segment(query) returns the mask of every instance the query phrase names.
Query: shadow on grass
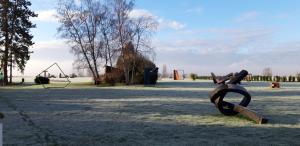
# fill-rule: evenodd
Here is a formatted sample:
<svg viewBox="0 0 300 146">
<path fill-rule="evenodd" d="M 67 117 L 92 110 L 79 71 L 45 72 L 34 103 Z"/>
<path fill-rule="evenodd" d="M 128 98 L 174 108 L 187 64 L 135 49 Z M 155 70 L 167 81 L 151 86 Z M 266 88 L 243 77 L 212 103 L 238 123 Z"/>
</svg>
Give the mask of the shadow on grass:
<svg viewBox="0 0 300 146">
<path fill-rule="evenodd" d="M 173 81 L 169 82 L 159 82 L 157 85 L 158 88 L 211 88 L 216 87 L 214 86 L 216 85 L 211 82 L 192 82 L 188 81 L 184 82 L 185 81 L 176 82 Z"/>
<path fill-rule="evenodd" d="M 58 142 L 61 145 L 70 145 L 74 144 L 78 145 L 165 145 L 220 145 L 230 146 L 234 145 L 250 145 L 254 146 L 261 145 L 298 145 L 300 141 L 299 136 L 300 133 L 298 128 L 275 128 L 253 127 L 229 127 L 222 125 L 202 125 L 194 126 L 162 123 L 156 122 L 138 122 L 126 121 L 122 122 L 112 121 L 85 121 L 83 122 L 77 121 L 78 122 L 70 121 L 74 127 L 82 127 L 75 131 L 63 131 L 63 129 L 54 129 L 58 133 L 66 133 L 60 136 L 67 140 Z M 73 128 L 68 126 L 65 128 Z"/>
<path fill-rule="evenodd" d="M 300 142 L 299 135 L 300 137 L 300 128 L 274 127 L 270 128 L 261 126 L 251 126 L 237 127 L 222 125 L 190 125 L 155 122 L 131 121 L 119 119 L 112 120 L 102 119 L 100 116 L 98 120 L 80 119 L 66 119 L 47 121 L 46 124 L 40 123 L 43 131 L 51 131 L 51 135 L 47 133 L 40 133 L 41 137 L 44 135 L 48 135 L 57 145 L 161 145 L 165 146 L 184 145 L 222 145 L 226 146 L 239 145 L 249 145 L 253 146 L 262 145 L 298 145 Z M 4 139 L 5 144 L 16 144 L 18 139 L 13 139 L 17 141 L 6 141 L 8 134 Z M 38 144 L 45 145 L 45 144 L 50 145 L 53 143 L 40 140 Z M 31 142 L 25 140 L 23 144 L 29 143 Z"/>
<path fill-rule="evenodd" d="M 276 115 L 268 115 L 269 120 L 270 118 L 269 123 L 272 124 L 283 124 L 292 125 L 296 125 L 300 123 L 300 114 L 290 114 L 282 115 L 284 114 L 280 114 Z"/>
<path fill-rule="evenodd" d="M 19 90 L 0 90 L 0 96 L 10 100 L 12 104 L 16 105 L 17 110 L 24 112 L 25 117 L 29 118 L 37 125 L 42 128 L 37 130 L 41 136 L 49 136 L 60 145 L 167 145 L 298 145 L 300 142 L 300 131 L 299 126 L 295 128 L 272 126 L 272 124 L 287 124 L 292 126 L 299 123 L 300 114 L 275 114 L 280 111 L 269 112 L 270 108 L 280 109 L 288 111 L 292 110 L 299 111 L 298 103 L 292 102 L 276 101 L 276 102 L 265 99 L 251 103 L 259 113 L 270 113 L 266 115 L 270 120 L 270 124 L 259 126 L 249 124 L 248 126 L 228 126 L 224 124 L 220 125 L 215 124 L 201 125 L 177 124 L 171 121 L 161 122 L 163 121 L 138 121 L 126 115 L 134 115 L 136 116 L 159 113 L 161 117 L 184 115 L 218 116 L 222 116 L 210 102 L 208 98 L 209 92 L 205 91 L 186 91 L 164 90 L 112 89 L 101 88 L 97 89 L 59 89 L 47 90 L 41 89 Z M 13 134 L 9 134 L 5 137 L 13 137 L 5 144 L 15 144 L 13 140 L 17 139 Z M 254 96 L 264 96 L 270 92 L 255 92 Z M 4 131 L 7 133 L 16 127 L 5 127 Z M 41 140 L 39 144 L 45 144 L 46 140 Z M 101 101 L 94 101 L 94 99 L 108 99 Z M 11 125 L 4 119 L 4 125 Z M 155 100 L 146 100 L 150 98 L 158 98 Z M 283 95 L 291 93 L 283 91 Z M 182 100 L 176 101 L 174 98 Z M 10 113 L 14 111 L 4 111 Z M 146 99 L 144 101 L 137 99 Z"/>
</svg>

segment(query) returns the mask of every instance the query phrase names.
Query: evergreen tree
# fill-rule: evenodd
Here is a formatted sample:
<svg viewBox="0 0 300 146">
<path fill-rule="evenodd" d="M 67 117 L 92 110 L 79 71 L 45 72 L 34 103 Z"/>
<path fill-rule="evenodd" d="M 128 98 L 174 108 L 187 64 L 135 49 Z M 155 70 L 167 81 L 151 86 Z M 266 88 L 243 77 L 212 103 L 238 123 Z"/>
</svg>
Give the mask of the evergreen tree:
<svg viewBox="0 0 300 146">
<path fill-rule="evenodd" d="M 1 13 L 0 21 L 1 25 L 1 39 L 0 43 L 1 47 L 1 64 L 3 69 L 4 77 L 4 84 L 7 84 L 8 82 L 7 70 L 8 64 L 8 56 L 9 52 L 8 41 L 8 13 L 10 5 L 10 4 L 9 0 L 2 0 L 1 3 L 0 9 Z"/>
<path fill-rule="evenodd" d="M 35 28 L 35 26 L 30 20 L 31 17 L 37 17 L 37 15 L 32 11 L 28 8 L 31 6 L 31 2 L 27 0 L 2 0 L 0 8 L 1 12 L 1 36 L 2 40 L 0 45 L 4 47 L 3 57 L 1 59 L 3 63 L 4 77 L 4 81 L 6 85 L 8 82 L 8 67 L 10 67 L 10 76 L 12 76 L 12 68 L 14 63 L 22 73 L 27 62 L 30 58 L 30 54 L 29 47 L 34 44 L 32 40 L 34 36 L 30 32 L 30 28 Z"/>
</svg>

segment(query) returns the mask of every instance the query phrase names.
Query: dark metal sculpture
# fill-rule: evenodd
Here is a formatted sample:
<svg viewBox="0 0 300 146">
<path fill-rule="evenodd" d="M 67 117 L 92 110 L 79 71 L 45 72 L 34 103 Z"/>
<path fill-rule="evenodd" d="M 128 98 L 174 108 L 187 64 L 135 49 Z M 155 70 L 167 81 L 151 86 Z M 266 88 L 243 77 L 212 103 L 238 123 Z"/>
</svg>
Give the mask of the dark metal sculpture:
<svg viewBox="0 0 300 146">
<path fill-rule="evenodd" d="M 46 84 L 42 84 L 42 85 L 44 89 L 59 88 L 65 88 L 71 84 L 71 82 L 69 78 L 70 77 L 66 75 L 63 71 L 58 64 L 59 63 L 55 63 L 53 64 L 46 69 L 41 72 L 41 73 L 36 76 L 39 77 L 40 77 L 43 73 L 45 78 L 47 76 L 46 74 L 50 68 L 54 67 L 55 66 L 58 68 L 61 73 L 60 72 L 60 77 L 62 73 L 63 77 L 65 77 L 66 81 L 62 81 L 66 83 L 59 86 L 54 87 L 48 86 Z M 40 81 L 38 82 L 40 82 L 42 81 L 38 78 Z"/>
<path fill-rule="evenodd" d="M 222 77 L 218 77 L 213 73 L 211 73 L 211 74 L 214 84 L 223 84 L 233 76 L 233 73 L 231 73 L 227 75 Z"/>
<path fill-rule="evenodd" d="M 239 73 L 234 74 L 230 74 L 226 76 L 218 78 L 212 73 L 212 77 L 214 81 L 214 83 L 218 85 L 215 90 L 212 91 L 210 95 L 211 102 L 215 104 L 219 111 L 223 114 L 229 116 L 233 116 L 239 114 L 240 114 L 251 119 L 260 124 L 262 124 L 267 123 L 267 119 L 266 119 L 260 115 L 246 108 L 249 104 L 251 101 L 251 96 L 245 88 L 239 85 L 244 78 L 248 75 L 248 71 L 243 70 Z M 227 93 L 231 93 L 229 92 L 236 93 L 237 93 L 243 96 L 243 98 L 241 102 L 237 105 L 234 104 L 229 102 L 224 101 L 225 96 L 226 97 Z"/>
</svg>

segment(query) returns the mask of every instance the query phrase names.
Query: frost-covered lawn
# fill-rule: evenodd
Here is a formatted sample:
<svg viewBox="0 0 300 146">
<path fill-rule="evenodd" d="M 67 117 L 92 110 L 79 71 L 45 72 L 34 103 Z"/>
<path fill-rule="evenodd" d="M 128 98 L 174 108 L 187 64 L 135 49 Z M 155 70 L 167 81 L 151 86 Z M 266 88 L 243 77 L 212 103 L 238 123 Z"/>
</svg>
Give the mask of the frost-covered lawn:
<svg viewBox="0 0 300 146">
<path fill-rule="evenodd" d="M 252 101 L 249 108 L 254 110 L 270 119 L 269 125 L 258 125 L 242 117 L 228 117 L 221 115 L 208 99 L 209 92 L 215 87 L 211 82 L 201 81 L 194 82 L 190 81 L 162 81 L 155 87 L 132 86 L 128 87 L 98 87 L 73 85 L 66 89 L 57 89 L 45 90 L 38 86 L 13 87 L 0 89 L 0 111 L 4 113 L 6 117 L 1 121 L 4 125 L 4 144 L 25 145 L 164 145 L 231 145 L 300 145 L 300 83 L 284 83 L 282 89 L 276 90 L 269 89 L 269 83 L 243 83 L 252 95 Z"/>
</svg>

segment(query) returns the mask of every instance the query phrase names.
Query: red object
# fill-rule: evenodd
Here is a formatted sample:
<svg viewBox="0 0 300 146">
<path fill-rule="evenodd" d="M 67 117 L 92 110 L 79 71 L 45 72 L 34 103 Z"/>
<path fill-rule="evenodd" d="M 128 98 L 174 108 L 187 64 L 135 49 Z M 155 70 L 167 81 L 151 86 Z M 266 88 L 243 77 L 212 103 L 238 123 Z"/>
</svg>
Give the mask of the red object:
<svg viewBox="0 0 300 146">
<path fill-rule="evenodd" d="M 271 85 L 272 88 L 280 88 L 280 83 L 278 82 L 273 82 Z"/>
<path fill-rule="evenodd" d="M 180 80 L 179 74 L 177 70 L 174 70 L 174 80 Z"/>
</svg>

